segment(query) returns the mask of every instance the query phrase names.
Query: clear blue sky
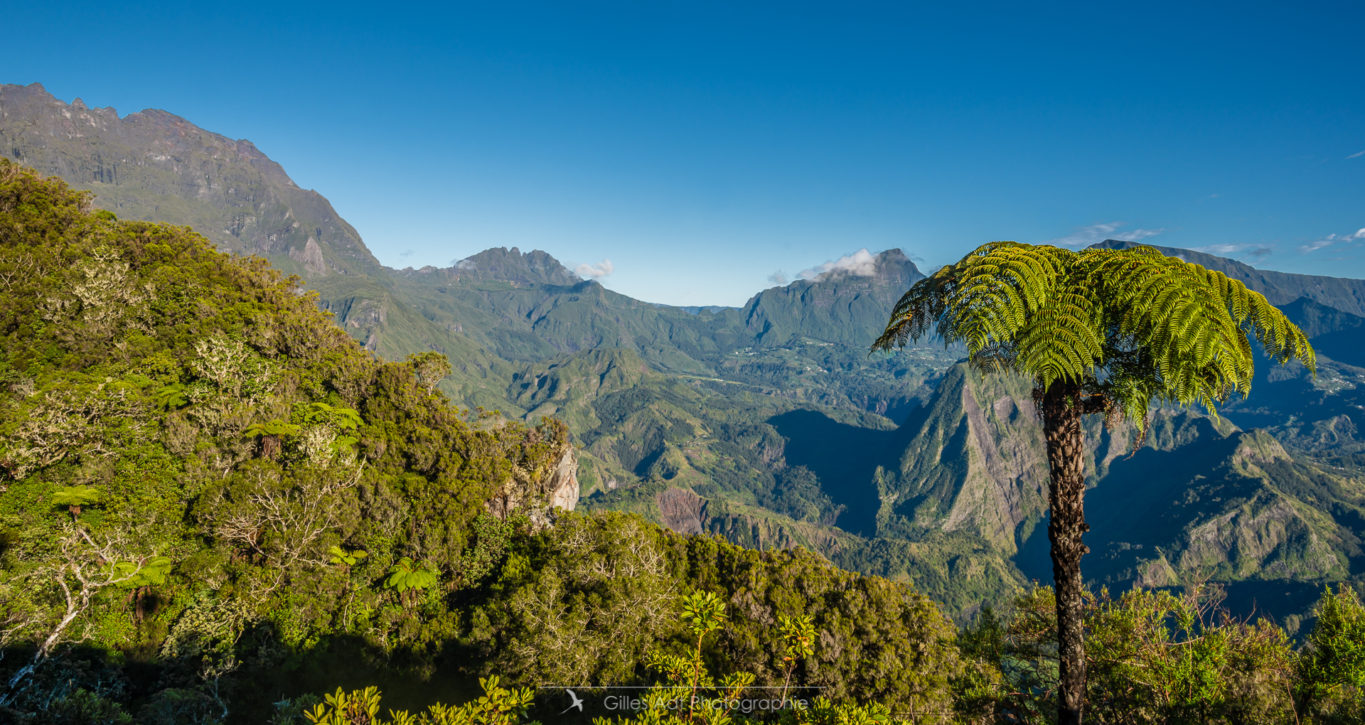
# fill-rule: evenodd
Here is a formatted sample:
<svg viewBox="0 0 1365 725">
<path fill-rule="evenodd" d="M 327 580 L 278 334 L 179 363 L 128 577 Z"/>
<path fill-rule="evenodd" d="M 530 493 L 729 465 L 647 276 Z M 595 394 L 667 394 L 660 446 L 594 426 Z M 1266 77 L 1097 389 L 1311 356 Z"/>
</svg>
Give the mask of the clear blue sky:
<svg viewBox="0 0 1365 725">
<path fill-rule="evenodd" d="M 570 265 L 612 263 L 606 286 L 646 300 L 684 304 L 739 304 L 755 291 L 853 251 L 899 247 L 929 267 L 955 260 L 978 243 L 998 239 L 1067 243 L 1146 236 L 1151 243 L 1207 249 L 1280 270 L 1365 277 L 1365 11 L 1361 3 L 1321 4 L 1084 4 L 579 2 L 320 5 L 305 6 L 97 3 L 11 3 L 5 10 L 0 83 L 42 82 L 56 97 L 130 112 L 158 106 L 229 137 L 250 139 L 300 183 L 327 196 L 386 265 L 444 265 L 493 245 L 544 249 Z"/>
</svg>

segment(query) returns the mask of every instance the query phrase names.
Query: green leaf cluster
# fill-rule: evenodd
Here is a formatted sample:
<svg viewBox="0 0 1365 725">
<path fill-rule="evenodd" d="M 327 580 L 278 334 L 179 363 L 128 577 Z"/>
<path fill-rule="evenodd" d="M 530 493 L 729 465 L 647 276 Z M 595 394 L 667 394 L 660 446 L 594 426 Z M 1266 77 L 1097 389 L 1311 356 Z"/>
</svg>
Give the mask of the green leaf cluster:
<svg viewBox="0 0 1365 725">
<path fill-rule="evenodd" d="M 1305 335 L 1261 295 L 1225 275 L 1142 246 L 1129 249 L 1090 248 L 1079 252 L 1045 245 L 992 241 L 914 285 L 898 302 L 884 331 L 872 349 L 891 349 L 934 332 L 947 344 L 963 342 L 972 360 L 983 367 L 1016 370 L 1035 380 L 1040 391 L 1059 380 L 1081 385 L 1142 428 L 1152 399 L 1182 405 L 1201 404 L 1216 416 L 1216 405 L 1234 393 L 1249 394 L 1255 358 L 1248 337 L 1257 338 L 1271 358 L 1283 363 L 1295 359 L 1313 369 L 1316 359 Z"/>
</svg>

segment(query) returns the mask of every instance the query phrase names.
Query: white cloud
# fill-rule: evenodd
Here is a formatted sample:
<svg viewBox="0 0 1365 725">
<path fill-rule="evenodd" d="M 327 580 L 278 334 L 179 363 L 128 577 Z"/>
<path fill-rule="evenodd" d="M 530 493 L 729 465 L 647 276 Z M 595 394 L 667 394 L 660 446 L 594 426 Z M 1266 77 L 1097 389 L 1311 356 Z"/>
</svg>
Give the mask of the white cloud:
<svg viewBox="0 0 1365 725">
<path fill-rule="evenodd" d="M 1365 156 L 1365 149 L 1360 151 L 1356 152 L 1347 156 L 1346 159 L 1353 159 Z"/>
<path fill-rule="evenodd" d="M 817 280 L 833 274 L 846 274 L 854 276 L 873 276 L 876 271 L 876 256 L 864 248 L 851 254 L 799 272 L 795 277 L 802 279 Z"/>
<path fill-rule="evenodd" d="M 584 263 L 578 265 L 574 268 L 574 272 L 580 276 L 587 278 L 596 279 L 611 275 L 614 270 L 614 264 L 608 259 L 604 259 L 600 262 L 595 264 Z"/>
<path fill-rule="evenodd" d="M 1353 233 L 1334 234 L 1330 234 L 1323 238 L 1309 242 L 1300 246 L 1299 249 L 1301 253 L 1311 253 L 1327 247 L 1345 243 L 1355 243 L 1365 239 L 1365 228 L 1361 228 Z"/>
<path fill-rule="evenodd" d="M 1165 230 L 1161 228 L 1153 229 L 1137 228 L 1126 230 L 1127 222 L 1115 221 L 1113 222 L 1099 223 L 1079 228 L 1069 235 L 1044 242 L 1052 245 L 1073 248 L 1082 248 L 1109 239 L 1123 239 L 1129 241 L 1137 241 L 1159 235 Z"/>
<path fill-rule="evenodd" d="M 768 281 L 779 286 L 786 286 L 791 280 L 787 274 L 781 270 L 778 270 L 768 276 Z"/>
<path fill-rule="evenodd" d="M 1257 258 L 1264 257 L 1274 252 L 1273 248 L 1269 246 L 1246 243 L 1223 243 L 1191 248 L 1192 250 L 1221 256 L 1249 256 Z"/>
</svg>

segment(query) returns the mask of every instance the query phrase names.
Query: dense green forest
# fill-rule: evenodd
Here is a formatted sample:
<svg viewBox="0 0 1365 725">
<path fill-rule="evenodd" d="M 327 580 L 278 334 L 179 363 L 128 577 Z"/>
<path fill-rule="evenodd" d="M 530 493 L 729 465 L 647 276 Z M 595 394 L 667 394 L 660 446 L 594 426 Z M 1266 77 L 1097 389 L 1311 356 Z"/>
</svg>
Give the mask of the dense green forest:
<svg viewBox="0 0 1365 725">
<path fill-rule="evenodd" d="M 549 418 L 533 426 L 454 406 L 436 387 L 450 366 L 436 354 L 383 363 L 341 331 L 298 285 L 258 260 L 224 256 L 188 228 L 119 220 L 64 184 L 0 159 L 0 677 L 0 718 L 31 723 L 506 722 L 602 717 L 809 722 L 1047 722 L 1056 669 L 1048 589 L 1022 589 L 1007 610 L 985 610 L 961 630 L 936 605 L 903 583 L 843 571 L 803 547 L 747 550 L 712 536 L 679 534 L 629 513 L 551 509 L 573 451 L 565 425 Z M 1353 722 L 1365 716 L 1365 612 L 1352 589 L 1328 590 L 1297 642 L 1272 622 L 1220 618 L 1214 588 L 1187 592 L 1098 593 L 1088 605 L 1092 713 L 1103 722 Z M 601 691 L 583 685 L 640 687 L 639 712 L 612 711 Z M 794 471 L 772 495 L 800 519 L 806 482 Z M 748 712 L 739 705 L 774 693 L 808 707 Z M 579 687 L 588 709 L 565 714 L 565 685 Z"/>
</svg>

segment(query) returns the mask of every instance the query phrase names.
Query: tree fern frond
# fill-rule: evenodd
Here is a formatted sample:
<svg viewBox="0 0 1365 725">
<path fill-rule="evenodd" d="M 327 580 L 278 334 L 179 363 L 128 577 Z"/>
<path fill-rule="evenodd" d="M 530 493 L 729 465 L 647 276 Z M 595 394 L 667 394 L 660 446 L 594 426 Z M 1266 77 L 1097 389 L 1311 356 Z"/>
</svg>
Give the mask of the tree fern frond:
<svg viewBox="0 0 1365 725">
<path fill-rule="evenodd" d="M 1060 379 L 1078 383 L 1112 397 L 1115 408 L 1140 427 L 1144 425 L 1149 401 L 1158 399 L 1181 405 L 1202 405 L 1212 410 L 1232 393 L 1248 394 L 1255 364 L 1249 338 L 1253 335 L 1277 363 L 1300 360 L 1312 371 L 1316 359 L 1306 336 L 1263 296 L 1221 273 L 1165 255 L 1150 247 L 1073 251 L 1042 245 L 992 241 L 914 285 L 896 304 L 884 333 L 873 343 L 873 350 L 902 346 L 935 330 L 946 343 L 964 342 L 970 359 L 984 367 L 1012 369 L 1032 376 L 1041 389 Z"/>
</svg>

